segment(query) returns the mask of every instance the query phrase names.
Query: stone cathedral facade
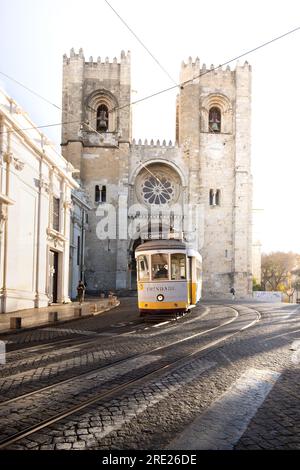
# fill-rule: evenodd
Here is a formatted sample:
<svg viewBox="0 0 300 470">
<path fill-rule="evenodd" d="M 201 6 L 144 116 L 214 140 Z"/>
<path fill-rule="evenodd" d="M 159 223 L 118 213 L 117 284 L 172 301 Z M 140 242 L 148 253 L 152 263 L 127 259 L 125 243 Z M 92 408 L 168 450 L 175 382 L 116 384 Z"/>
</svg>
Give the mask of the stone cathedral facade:
<svg viewBox="0 0 300 470">
<path fill-rule="evenodd" d="M 98 292 L 104 290 L 127 290 L 136 288 L 134 249 L 147 238 L 158 238 L 166 234 L 174 238 L 181 237 L 201 253 L 203 260 L 203 298 L 226 296 L 232 286 L 240 297 L 252 293 L 252 222 L 252 181 L 250 163 L 251 69 L 247 62 L 231 71 L 230 67 L 210 71 L 197 59 L 182 63 L 180 75 L 180 87 L 176 105 L 176 142 L 134 141 L 131 132 L 131 79 L 130 54 L 122 51 L 120 60 L 99 59 L 86 61 L 82 49 L 77 55 L 72 48 L 70 57 L 64 56 L 63 69 L 63 110 L 62 153 L 79 172 L 75 175 L 86 193 L 91 209 L 89 213 L 89 229 L 86 235 L 85 278 L 88 292 Z M 104 237 L 99 234 L 99 227 L 109 212 L 108 206 L 113 208 L 110 222 L 115 218 L 116 226 Z"/>
</svg>

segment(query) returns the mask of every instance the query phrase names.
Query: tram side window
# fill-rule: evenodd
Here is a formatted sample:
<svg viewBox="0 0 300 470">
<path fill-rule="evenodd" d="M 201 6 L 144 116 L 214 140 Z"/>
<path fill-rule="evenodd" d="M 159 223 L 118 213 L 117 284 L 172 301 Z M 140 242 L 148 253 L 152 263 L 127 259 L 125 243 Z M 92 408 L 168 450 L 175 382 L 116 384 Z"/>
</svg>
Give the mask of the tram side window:
<svg viewBox="0 0 300 470">
<path fill-rule="evenodd" d="M 139 257 L 138 255 L 138 277 L 139 281 L 149 281 L 150 278 L 149 273 L 149 265 L 148 256 L 144 255 L 140 255 Z"/>
<path fill-rule="evenodd" d="M 179 280 L 186 279 L 186 256 L 183 254 L 171 254 L 171 279 L 174 280 Z"/>
<path fill-rule="evenodd" d="M 151 259 L 152 263 L 152 279 L 166 279 L 166 281 L 169 277 L 168 255 L 169 254 L 165 254 L 161 253 L 159 254 L 153 254 Z"/>
</svg>

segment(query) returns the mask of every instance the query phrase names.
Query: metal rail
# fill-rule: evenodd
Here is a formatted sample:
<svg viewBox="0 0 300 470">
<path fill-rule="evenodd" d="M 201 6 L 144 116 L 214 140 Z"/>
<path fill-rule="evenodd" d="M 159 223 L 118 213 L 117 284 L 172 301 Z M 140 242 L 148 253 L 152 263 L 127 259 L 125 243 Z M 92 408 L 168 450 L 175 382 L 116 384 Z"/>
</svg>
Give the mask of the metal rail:
<svg viewBox="0 0 300 470">
<path fill-rule="evenodd" d="M 206 351 L 205 355 L 211 351 L 218 348 L 219 344 L 225 341 L 257 323 L 260 319 L 260 313 L 252 308 L 251 312 L 256 314 L 256 318 L 246 325 L 240 328 L 236 331 L 225 335 L 218 339 L 213 341 L 178 359 L 173 360 L 163 366 L 159 366 L 150 372 L 142 374 L 137 378 L 132 379 L 121 385 L 114 387 L 108 391 L 103 392 L 92 398 L 85 400 L 81 403 L 71 407 L 66 411 L 58 413 L 52 417 L 41 421 L 39 424 L 30 426 L 0 441 L 0 450 L 32 434 L 82 410 L 102 400 L 125 390 L 132 385 L 136 385 L 142 382 L 147 378 L 148 379 L 159 373 L 164 372 L 173 367 L 178 366 L 180 362 L 184 362 L 188 359 Z M 137 357 L 162 350 L 197 337 L 230 324 L 238 318 L 239 312 L 233 307 L 227 306 L 235 311 L 235 315 L 232 319 L 228 320 L 220 325 L 171 343 L 166 346 L 159 347 L 147 352 L 142 353 L 131 357 Z M 26 395 L 29 396 L 47 389 L 52 388 L 62 383 L 68 382 L 75 379 L 72 378 L 39 390 Z M 92 373 L 91 372 L 81 374 L 79 377 Z M 128 358 L 117 362 L 119 363 L 128 360 Z M 17 398 L 20 399 L 25 397 L 23 395 Z M 115 364 L 106 367 L 113 367 Z M 7 402 L 1 403 L 6 404 Z"/>
</svg>

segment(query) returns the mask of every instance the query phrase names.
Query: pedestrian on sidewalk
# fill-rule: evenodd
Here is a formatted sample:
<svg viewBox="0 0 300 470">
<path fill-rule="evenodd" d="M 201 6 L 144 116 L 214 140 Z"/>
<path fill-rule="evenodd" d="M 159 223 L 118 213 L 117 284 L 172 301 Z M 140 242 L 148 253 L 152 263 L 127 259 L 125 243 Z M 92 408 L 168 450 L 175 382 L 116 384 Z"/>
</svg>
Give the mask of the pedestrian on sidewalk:
<svg viewBox="0 0 300 470">
<path fill-rule="evenodd" d="M 233 287 L 230 289 L 230 293 L 232 294 L 232 300 L 235 300 L 235 289 Z"/>
<path fill-rule="evenodd" d="M 77 287 L 78 299 L 80 306 L 84 300 L 85 290 L 85 286 L 83 282 L 81 281 L 80 281 Z"/>
</svg>

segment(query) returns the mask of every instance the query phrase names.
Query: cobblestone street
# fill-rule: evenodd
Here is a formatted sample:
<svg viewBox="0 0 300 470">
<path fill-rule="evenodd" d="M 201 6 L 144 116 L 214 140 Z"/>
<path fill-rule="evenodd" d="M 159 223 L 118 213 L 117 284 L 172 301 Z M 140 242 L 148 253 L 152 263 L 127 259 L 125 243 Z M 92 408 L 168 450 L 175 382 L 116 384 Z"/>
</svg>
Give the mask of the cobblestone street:
<svg viewBox="0 0 300 470">
<path fill-rule="evenodd" d="M 7 343 L 6 363 L 0 366 L 0 384 L 1 448 L 10 449 L 70 450 L 75 449 L 123 450 L 130 449 L 142 450 L 265 449 L 300 449 L 300 415 L 299 408 L 300 386 L 300 328 L 300 307 L 293 304 L 242 303 L 230 304 L 205 303 L 192 310 L 190 314 L 176 320 L 148 323 L 138 317 L 135 298 L 122 299 L 120 306 L 99 316 L 69 322 L 63 325 L 4 335 L 0 338 Z"/>
</svg>

